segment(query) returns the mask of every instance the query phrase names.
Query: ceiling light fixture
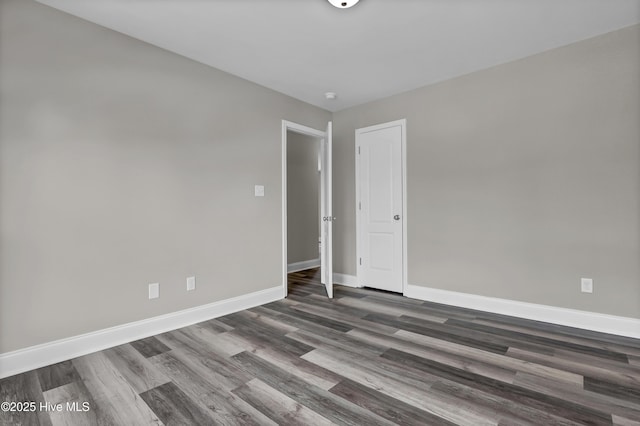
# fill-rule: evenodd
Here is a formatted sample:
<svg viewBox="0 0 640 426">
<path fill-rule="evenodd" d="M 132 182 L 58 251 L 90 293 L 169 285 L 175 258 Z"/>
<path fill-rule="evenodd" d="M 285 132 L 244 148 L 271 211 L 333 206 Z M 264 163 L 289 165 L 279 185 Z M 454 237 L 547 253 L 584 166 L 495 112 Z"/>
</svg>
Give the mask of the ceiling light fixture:
<svg viewBox="0 0 640 426">
<path fill-rule="evenodd" d="M 326 92 L 325 95 L 326 99 L 329 100 L 335 100 L 337 98 L 337 94 L 334 92 Z"/>
<path fill-rule="evenodd" d="M 358 3 L 359 0 L 328 0 L 332 5 L 338 8 L 348 8 L 353 6 Z"/>
</svg>

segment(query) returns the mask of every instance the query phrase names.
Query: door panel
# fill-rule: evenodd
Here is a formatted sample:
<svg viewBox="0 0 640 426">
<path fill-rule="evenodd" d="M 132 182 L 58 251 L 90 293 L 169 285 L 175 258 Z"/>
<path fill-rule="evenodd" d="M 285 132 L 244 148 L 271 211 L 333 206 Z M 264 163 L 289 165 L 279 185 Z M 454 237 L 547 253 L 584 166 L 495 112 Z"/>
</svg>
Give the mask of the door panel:
<svg viewBox="0 0 640 426">
<path fill-rule="evenodd" d="M 358 178 L 360 199 L 359 204 L 359 253 L 358 278 L 361 285 L 391 291 L 402 292 L 403 262 L 403 239 L 402 160 L 402 125 L 393 126 L 370 131 L 357 132 L 356 143 L 358 147 L 359 174 Z"/>
<path fill-rule="evenodd" d="M 333 256 L 332 245 L 332 225 L 333 221 L 332 208 L 332 124 L 330 121 L 327 127 L 326 138 L 321 141 L 321 224 L 322 231 L 321 240 L 321 281 L 325 286 L 328 298 L 333 298 L 333 267 L 332 260 Z"/>
<path fill-rule="evenodd" d="M 373 233 L 373 232 L 368 235 L 369 239 L 368 243 L 369 253 L 369 259 L 368 259 L 370 268 L 382 271 L 392 271 L 393 267 L 394 251 L 393 253 L 394 241 L 393 242 L 394 237 L 393 233 Z"/>
<path fill-rule="evenodd" d="M 394 204 L 393 199 L 392 177 L 393 165 L 393 147 L 392 140 L 380 139 L 378 135 L 369 135 L 377 138 L 373 144 L 370 143 L 365 150 L 368 156 L 366 164 L 368 164 L 367 171 L 369 179 L 368 188 L 369 204 L 368 215 L 371 223 L 390 223 L 393 213 Z"/>
</svg>

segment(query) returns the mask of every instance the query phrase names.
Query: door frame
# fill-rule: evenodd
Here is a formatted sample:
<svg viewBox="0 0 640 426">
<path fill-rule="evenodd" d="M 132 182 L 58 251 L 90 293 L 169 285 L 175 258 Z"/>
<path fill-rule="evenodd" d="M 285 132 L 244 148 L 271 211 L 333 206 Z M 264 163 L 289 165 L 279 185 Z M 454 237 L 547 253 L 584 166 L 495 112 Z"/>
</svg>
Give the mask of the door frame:
<svg viewBox="0 0 640 426">
<path fill-rule="evenodd" d="M 356 281 L 359 287 L 365 287 L 361 281 L 362 273 L 362 268 L 359 261 L 363 247 L 361 227 L 361 211 L 358 204 L 360 201 L 360 163 L 358 139 L 358 135 L 360 134 L 397 126 L 401 126 L 401 165 L 402 187 L 402 208 L 401 217 L 403 218 L 402 225 L 402 294 L 406 294 L 408 283 L 407 235 L 407 183 L 406 150 L 406 118 L 394 121 L 366 127 L 355 130 L 355 189 L 356 223 Z"/>
<path fill-rule="evenodd" d="M 282 251 L 282 271 L 283 275 L 282 284 L 282 297 L 286 299 L 288 288 L 288 255 L 287 238 L 288 234 L 287 209 L 287 133 L 289 131 L 309 136 L 320 138 L 327 138 L 327 132 L 316 129 L 286 120 L 282 120 Z"/>
</svg>

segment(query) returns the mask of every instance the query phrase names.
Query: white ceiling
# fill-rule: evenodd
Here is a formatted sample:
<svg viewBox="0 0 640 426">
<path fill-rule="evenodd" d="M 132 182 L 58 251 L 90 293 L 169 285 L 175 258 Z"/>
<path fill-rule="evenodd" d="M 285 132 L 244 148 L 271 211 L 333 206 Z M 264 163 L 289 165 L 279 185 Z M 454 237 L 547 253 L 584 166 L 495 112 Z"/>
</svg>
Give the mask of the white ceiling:
<svg viewBox="0 0 640 426">
<path fill-rule="evenodd" d="M 362 0 L 351 9 L 336 9 L 325 0 L 38 0 L 43 3 L 104 26 L 329 110 L 335 111 L 517 59 L 604 33 L 640 22 L 640 0 Z M 331 101 L 323 98 L 326 91 L 338 92 L 338 99 Z"/>
</svg>

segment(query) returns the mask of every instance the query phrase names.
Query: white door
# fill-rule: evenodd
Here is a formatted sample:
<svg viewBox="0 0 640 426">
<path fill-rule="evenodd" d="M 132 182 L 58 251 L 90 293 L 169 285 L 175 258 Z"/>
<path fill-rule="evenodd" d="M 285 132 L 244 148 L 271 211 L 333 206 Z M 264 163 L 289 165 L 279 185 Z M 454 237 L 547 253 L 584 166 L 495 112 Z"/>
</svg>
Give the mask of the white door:
<svg viewBox="0 0 640 426">
<path fill-rule="evenodd" d="M 328 297 L 333 299 L 333 276 L 332 253 L 332 225 L 333 221 L 332 208 L 332 124 L 330 121 L 327 127 L 326 136 L 321 142 L 321 174 L 320 178 L 321 182 L 321 252 L 321 282 L 325 285 Z"/>
<path fill-rule="evenodd" d="M 404 218 L 403 205 L 403 141 L 404 121 L 356 130 L 356 138 L 358 202 L 357 208 L 358 218 L 358 281 L 360 285 L 396 292 L 403 292 L 403 224 Z"/>
</svg>

